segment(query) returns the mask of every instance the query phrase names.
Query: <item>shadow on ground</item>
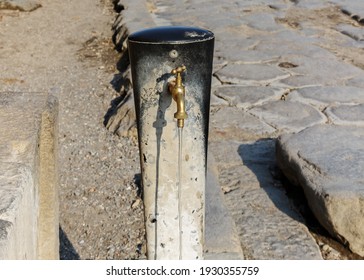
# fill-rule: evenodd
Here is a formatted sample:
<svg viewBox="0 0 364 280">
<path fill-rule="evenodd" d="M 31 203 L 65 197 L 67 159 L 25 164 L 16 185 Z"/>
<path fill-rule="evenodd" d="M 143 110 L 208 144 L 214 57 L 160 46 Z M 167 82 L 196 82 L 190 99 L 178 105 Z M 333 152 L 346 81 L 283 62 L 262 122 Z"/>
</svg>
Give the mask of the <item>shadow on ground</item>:
<svg viewBox="0 0 364 280">
<path fill-rule="evenodd" d="M 353 253 L 345 246 L 332 238 L 325 228 L 322 227 L 310 209 L 306 198 L 302 188 L 294 185 L 287 179 L 278 167 L 276 163 L 275 152 L 275 139 L 264 139 L 251 143 L 241 144 L 238 148 L 238 153 L 242 160 L 243 164 L 249 168 L 254 173 L 258 180 L 261 187 L 279 210 L 295 220 L 306 225 L 309 230 L 318 243 L 328 244 L 340 253 L 343 259 L 355 260 L 362 259 L 359 255 Z"/>
<path fill-rule="evenodd" d="M 251 143 L 241 144 L 238 148 L 238 153 L 242 160 L 243 164 L 249 168 L 255 175 L 259 183 L 262 190 L 265 191 L 270 199 L 279 210 L 293 219 L 302 223 L 303 219 L 295 208 L 287 195 L 286 191 L 283 187 L 281 180 L 282 178 L 282 174 L 277 167 L 275 157 L 275 139 L 264 139 Z"/>
<path fill-rule="evenodd" d="M 66 233 L 65 233 L 61 227 L 59 227 L 60 249 L 59 247 L 60 260 L 80 260 L 80 256 L 79 255 L 68 238 Z"/>
</svg>

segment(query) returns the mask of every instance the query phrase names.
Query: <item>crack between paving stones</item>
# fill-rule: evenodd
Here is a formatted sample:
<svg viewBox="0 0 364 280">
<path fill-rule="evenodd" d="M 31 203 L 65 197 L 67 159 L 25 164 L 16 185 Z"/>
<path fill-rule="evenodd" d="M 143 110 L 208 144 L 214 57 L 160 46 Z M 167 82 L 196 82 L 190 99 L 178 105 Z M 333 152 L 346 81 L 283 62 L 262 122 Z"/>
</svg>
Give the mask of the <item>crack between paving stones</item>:
<svg viewBox="0 0 364 280">
<path fill-rule="evenodd" d="M 277 131 L 279 129 L 276 126 L 267 122 L 263 119 L 253 113 L 249 111 L 245 111 L 253 117 L 257 118 L 260 121 L 269 126 Z M 255 106 L 251 107 L 254 108 L 254 107 Z"/>
<path fill-rule="evenodd" d="M 236 83 L 229 82 L 225 81 L 222 80 L 216 72 L 214 74 L 213 72 L 213 77 L 215 77 L 221 84 L 222 85 L 236 85 Z M 220 70 L 224 68 L 223 66 Z"/>
<path fill-rule="evenodd" d="M 280 100 L 285 101 L 286 101 L 286 100 L 288 96 L 292 91 L 297 90 L 297 88 L 288 88 L 290 89 L 286 89 L 283 93 L 280 98 Z"/>
<path fill-rule="evenodd" d="M 228 103 L 229 107 L 236 107 L 229 99 L 216 93 L 213 93 L 216 97 L 225 101 Z"/>
<path fill-rule="evenodd" d="M 321 112 L 326 118 L 325 124 L 333 124 L 333 123 L 328 114 L 326 110 L 328 109 L 329 105 L 325 106 L 321 111 Z"/>
</svg>

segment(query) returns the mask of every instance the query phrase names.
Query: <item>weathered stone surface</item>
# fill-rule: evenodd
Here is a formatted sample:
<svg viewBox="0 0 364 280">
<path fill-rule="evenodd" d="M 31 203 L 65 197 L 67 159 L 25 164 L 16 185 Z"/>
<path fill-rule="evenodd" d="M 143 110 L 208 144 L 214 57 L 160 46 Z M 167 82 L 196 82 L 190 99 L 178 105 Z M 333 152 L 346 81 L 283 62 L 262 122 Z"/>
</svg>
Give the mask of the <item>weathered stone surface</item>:
<svg viewBox="0 0 364 280">
<path fill-rule="evenodd" d="M 241 247 L 235 224 L 224 202 L 224 199 L 218 181 L 218 174 L 212 153 L 208 154 L 208 166 L 206 187 L 205 222 L 205 236 L 204 255 L 204 259 L 244 259 L 244 256 Z"/>
<path fill-rule="evenodd" d="M 271 13 L 262 12 L 260 13 L 256 13 L 243 18 L 246 23 L 247 21 L 247 25 L 255 29 L 271 32 L 276 31 L 283 29 L 282 25 L 277 24 L 275 20 L 275 15 Z"/>
<path fill-rule="evenodd" d="M 0 259 L 57 259 L 59 255 L 59 240 L 58 233 L 59 229 L 58 214 L 58 193 L 56 164 L 57 144 L 57 102 L 54 97 L 50 97 L 45 93 L 22 93 L 8 92 L 0 94 L 0 128 L 2 132 L 0 136 L 0 168 L 1 172 L 0 181 L 0 220 L 7 221 L 8 229 L 1 229 L 6 233 L 0 243 Z"/>
<path fill-rule="evenodd" d="M 254 49 L 258 51 L 262 51 L 273 56 L 301 55 L 311 57 L 322 57 L 330 56 L 329 52 L 312 44 L 319 42 L 319 39 L 314 37 L 309 37 L 303 36 L 291 30 L 282 31 L 264 36 L 254 36 L 250 39 L 254 39 L 258 42 Z M 334 57 L 332 53 L 330 57 Z"/>
<path fill-rule="evenodd" d="M 337 86 L 327 87 L 321 86 L 323 87 L 309 87 L 296 90 L 292 92 L 288 95 L 287 100 L 293 101 L 297 101 L 316 105 L 322 108 L 335 103 L 347 104 L 364 103 L 364 93 L 363 89 L 357 87 L 345 86 Z"/>
<path fill-rule="evenodd" d="M 278 100 L 284 91 L 276 88 L 261 87 L 257 87 L 247 86 L 248 87 L 234 85 L 230 86 L 226 85 L 224 86 L 216 87 L 213 91 L 214 94 L 227 101 L 230 106 L 235 106 L 239 108 L 247 108 L 252 106 L 261 104 L 266 101 L 271 100 Z"/>
<path fill-rule="evenodd" d="M 227 56 L 231 57 L 235 55 L 235 56 L 239 56 L 242 52 L 247 50 L 251 48 L 257 44 L 258 39 L 254 38 L 250 38 L 237 36 L 238 32 L 233 30 L 226 30 L 226 28 L 221 29 L 214 29 L 215 41 L 215 54 L 218 56 Z M 238 49 L 241 51 L 236 51 Z"/>
<path fill-rule="evenodd" d="M 219 173 L 219 182 L 225 193 L 226 204 L 234 218 L 240 238 L 245 257 L 249 259 L 321 259 L 320 251 L 316 243 L 302 222 L 302 217 L 293 208 L 281 184 L 272 177 L 271 168 L 275 166 L 274 147 L 274 140 L 264 140 L 260 141 L 245 142 L 237 141 L 210 142 L 209 151 L 214 154 Z"/>
<path fill-rule="evenodd" d="M 231 107 L 223 107 L 216 112 L 212 112 L 210 118 L 210 139 L 258 139 L 262 137 L 267 137 L 275 133 L 275 129 L 261 121 L 257 118 L 248 113 L 238 109 Z"/>
<path fill-rule="evenodd" d="M 8 9 L 24 11 L 32 11 L 40 7 L 41 7 L 41 5 L 38 1 L 30 0 L 0 0 L 0 9 Z"/>
<path fill-rule="evenodd" d="M 210 101 L 210 105 L 211 107 L 218 106 L 227 106 L 228 104 L 229 103 L 225 100 L 221 98 L 214 94 L 211 94 Z"/>
<path fill-rule="evenodd" d="M 282 132 L 296 132 L 313 125 L 326 122 L 326 117 L 320 112 L 314 108 L 308 105 L 301 103 L 297 102 L 285 101 L 276 101 L 274 102 L 269 102 L 262 105 L 249 110 L 250 113 L 274 127 Z"/>
<path fill-rule="evenodd" d="M 354 77 L 347 80 L 345 84 L 345 85 L 350 86 L 362 88 L 364 88 L 364 72 L 362 75 L 358 75 Z"/>
<path fill-rule="evenodd" d="M 38 209 L 37 200 L 38 196 L 36 186 L 34 186 L 34 175 L 26 165 L 15 163 L 10 163 L 0 162 L 0 168 L 1 172 L 0 179 L 0 259 L 37 259 L 37 224 Z"/>
<path fill-rule="evenodd" d="M 300 0 L 296 1 L 291 1 L 291 2 L 296 4 L 296 6 L 301 7 L 312 9 L 321 9 L 327 7 L 327 5 L 326 1 L 318 0 Z"/>
<path fill-rule="evenodd" d="M 230 47 L 228 48 L 227 49 L 224 43 L 225 48 L 224 46 L 221 51 L 218 51 L 218 54 L 223 57 L 230 61 L 234 62 L 251 63 L 257 64 L 262 63 L 266 63 L 279 60 L 279 56 L 271 53 L 272 52 L 268 53 L 263 51 L 251 50 L 237 51 L 236 49 L 237 47 L 234 49 Z"/>
<path fill-rule="evenodd" d="M 340 25 L 338 28 L 339 31 L 344 34 L 357 41 L 364 41 L 364 32 L 363 28 L 350 25 Z"/>
<path fill-rule="evenodd" d="M 340 62 L 335 59 L 330 59 L 330 55 L 326 55 L 323 57 L 310 57 L 299 55 L 286 55 L 281 57 L 282 61 L 287 61 L 297 65 L 297 67 L 285 70 L 292 74 L 292 76 L 282 81 L 283 84 L 296 87 L 311 86 L 319 85 L 322 86 L 342 85 L 346 80 L 355 76 L 362 74 L 362 70 L 352 65 Z"/>
<path fill-rule="evenodd" d="M 364 112 L 364 102 L 363 104 L 355 105 L 346 105 L 334 106 L 328 107 L 325 111 L 327 114 L 331 122 L 335 124 L 349 125 L 364 126 L 364 118 L 363 120 Z"/>
<path fill-rule="evenodd" d="M 279 138 L 277 142 L 276 153 L 278 165 L 292 182 L 301 185 L 307 198 L 308 204 L 319 221 L 334 237 L 348 244 L 351 250 L 364 257 L 364 219 L 363 215 L 364 207 L 364 140 L 364 128 L 352 126 L 318 125 L 292 135 L 285 135 Z"/>
<path fill-rule="evenodd" d="M 343 12 L 359 22 L 364 22 L 364 8 L 361 1 L 359 0 L 333 0 L 330 2 L 332 2 L 340 6 Z"/>
<path fill-rule="evenodd" d="M 231 83 L 236 84 L 248 84 L 257 85 L 261 83 L 268 83 L 273 81 L 282 79 L 286 78 L 290 75 L 283 72 L 277 67 L 269 65 L 253 64 L 228 64 L 227 66 L 215 73 L 219 79 L 223 82 Z"/>
</svg>

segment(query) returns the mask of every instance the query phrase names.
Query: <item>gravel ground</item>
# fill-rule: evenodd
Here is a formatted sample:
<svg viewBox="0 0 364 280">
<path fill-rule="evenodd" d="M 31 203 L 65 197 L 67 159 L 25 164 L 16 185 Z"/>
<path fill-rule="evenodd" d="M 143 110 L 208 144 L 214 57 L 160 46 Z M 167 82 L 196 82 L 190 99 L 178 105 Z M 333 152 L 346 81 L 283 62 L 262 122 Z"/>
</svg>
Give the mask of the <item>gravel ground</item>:
<svg viewBox="0 0 364 280">
<path fill-rule="evenodd" d="M 61 237 L 60 255 L 62 259 L 135 259 L 144 258 L 145 250 L 144 227 L 142 203 L 139 190 L 140 172 L 137 142 L 135 137 L 120 137 L 110 133 L 105 127 L 105 116 L 115 100 L 120 100 L 120 76 L 116 67 L 119 57 L 111 40 L 111 25 L 115 16 L 110 1 L 103 1 L 102 7 L 107 9 L 110 20 L 102 33 L 96 33 L 83 43 L 74 56 L 82 70 L 73 72 L 75 85 L 69 92 L 64 94 L 61 103 L 60 143 L 61 183 L 61 225 L 60 229 Z"/>
<path fill-rule="evenodd" d="M 132 259 L 145 258 L 145 239 L 142 203 L 139 191 L 139 160 L 136 137 L 120 137 L 109 132 L 104 125 L 106 115 L 116 100 L 120 100 L 123 91 L 121 75 L 117 67 L 122 67 L 119 54 L 112 43 L 112 25 L 117 15 L 113 8 L 113 0 L 41 0 L 41 6 L 30 12 L 22 12 L 18 10 L 0 10 L 0 92 L 49 92 L 59 97 L 59 152 L 60 194 L 60 259 Z M 20 2 L 26 6 L 27 0 Z"/>
</svg>

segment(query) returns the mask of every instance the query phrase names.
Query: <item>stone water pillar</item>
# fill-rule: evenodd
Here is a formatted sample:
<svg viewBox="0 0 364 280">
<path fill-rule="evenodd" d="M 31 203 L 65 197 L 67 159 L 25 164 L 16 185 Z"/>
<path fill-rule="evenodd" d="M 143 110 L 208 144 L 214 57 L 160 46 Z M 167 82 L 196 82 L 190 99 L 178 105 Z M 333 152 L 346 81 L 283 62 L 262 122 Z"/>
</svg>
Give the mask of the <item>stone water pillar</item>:
<svg viewBox="0 0 364 280">
<path fill-rule="evenodd" d="M 129 36 L 128 43 L 132 75 L 139 141 L 140 158 L 147 239 L 147 251 L 148 259 L 203 259 L 204 237 L 205 186 L 208 131 L 214 36 L 210 31 L 191 27 L 158 27 L 137 32 Z M 177 86 L 179 78 L 179 87 L 176 91 L 182 99 L 177 107 L 177 99 L 172 98 L 171 90 L 172 86 Z M 182 130 L 182 143 L 181 164 L 179 168 L 179 130 Z M 183 108 L 186 114 L 178 113 L 178 106 Z M 176 118 L 184 118 L 187 113 L 187 118 L 176 120 Z"/>
</svg>

